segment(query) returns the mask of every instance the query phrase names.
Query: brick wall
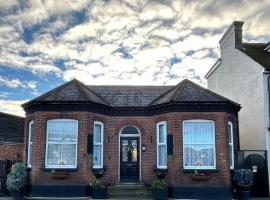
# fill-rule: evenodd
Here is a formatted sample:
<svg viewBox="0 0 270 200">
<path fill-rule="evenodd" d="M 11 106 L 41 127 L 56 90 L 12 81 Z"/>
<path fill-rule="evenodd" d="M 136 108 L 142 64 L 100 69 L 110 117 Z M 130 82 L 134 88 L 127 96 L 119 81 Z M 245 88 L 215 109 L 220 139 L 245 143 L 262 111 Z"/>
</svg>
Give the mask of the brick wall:
<svg viewBox="0 0 270 200">
<path fill-rule="evenodd" d="M 22 160 L 23 158 L 23 145 L 22 143 L 20 144 L 0 144 L 0 160 L 6 160 L 4 159 L 13 160 Z"/>
<path fill-rule="evenodd" d="M 107 116 L 86 112 L 36 112 L 26 116 L 26 125 L 29 121 L 34 120 L 33 151 L 33 160 L 31 174 L 31 182 L 34 184 L 87 184 L 94 179 L 93 174 L 91 170 L 92 160 L 91 156 L 87 154 L 87 134 L 92 133 L 94 121 L 97 120 L 104 122 L 104 166 L 108 167 L 103 180 L 109 183 L 117 182 L 119 177 L 118 173 L 119 159 L 119 134 L 122 127 L 126 125 L 133 125 L 139 128 L 141 136 L 141 144 L 146 145 L 146 151 L 141 153 L 141 181 L 145 183 L 149 183 L 156 178 L 153 170 L 156 166 L 156 123 L 160 121 L 167 121 L 168 125 L 168 134 L 173 134 L 174 138 L 173 150 L 174 154 L 168 157 L 168 171 L 167 180 L 172 184 L 184 186 L 230 186 L 231 182 L 229 163 L 229 151 L 228 144 L 227 123 L 229 119 L 234 123 L 235 133 L 238 133 L 237 117 L 223 112 L 201 113 L 171 113 L 154 116 L 127 117 Z M 216 159 L 217 172 L 211 174 L 211 179 L 205 182 L 201 182 L 190 180 L 191 173 L 184 173 L 183 169 L 182 140 L 182 122 L 189 119 L 206 119 L 215 121 Z M 45 160 L 46 121 L 50 119 L 58 119 L 56 118 L 71 119 L 75 119 L 79 121 L 78 152 L 78 168 L 76 172 L 70 172 L 70 178 L 61 181 L 52 179 L 51 173 L 43 171 Z M 238 134 L 235 134 L 234 143 L 235 141 L 235 149 L 238 150 Z M 24 139 L 27 142 L 27 133 Z M 26 153 L 23 158 L 26 160 Z M 27 149 L 26 145 L 24 153 Z M 28 131 L 26 126 L 25 131 Z"/>
</svg>

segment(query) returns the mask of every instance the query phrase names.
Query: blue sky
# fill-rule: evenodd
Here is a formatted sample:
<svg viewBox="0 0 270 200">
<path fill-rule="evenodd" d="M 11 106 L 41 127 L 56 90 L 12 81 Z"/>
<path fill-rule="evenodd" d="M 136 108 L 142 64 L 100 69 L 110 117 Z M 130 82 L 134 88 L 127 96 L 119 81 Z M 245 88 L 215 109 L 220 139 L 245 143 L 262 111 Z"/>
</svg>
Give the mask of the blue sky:
<svg viewBox="0 0 270 200">
<path fill-rule="evenodd" d="M 77 0 L 63 0 L 59 1 L 51 0 L 0 0 L 0 111 L 21 115 L 25 115 L 19 105 L 69 80 L 75 78 L 87 84 L 96 84 L 169 85 L 176 84 L 186 78 L 205 86 L 207 81 L 203 77 L 219 56 L 219 40 L 224 32 L 234 20 L 244 20 L 244 40 L 251 42 L 266 42 L 270 40 L 270 0 L 238 0 L 202 0 L 198 1 L 176 0 Z"/>
</svg>

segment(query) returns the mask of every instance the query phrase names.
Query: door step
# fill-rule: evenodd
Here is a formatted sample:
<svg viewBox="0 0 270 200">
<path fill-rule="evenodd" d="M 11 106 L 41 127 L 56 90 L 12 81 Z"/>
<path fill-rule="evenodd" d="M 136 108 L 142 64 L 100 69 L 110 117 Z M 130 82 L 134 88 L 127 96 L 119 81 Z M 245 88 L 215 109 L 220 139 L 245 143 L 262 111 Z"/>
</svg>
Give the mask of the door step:
<svg viewBox="0 0 270 200">
<path fill-rule="evenodd" d="M 108 187 L 108 196 L 114 198 L 151 198 L 152 196 L 152 192 L 150 188 L 149 187 L 145 187 L 143 184 L 137 183 L 119 183 L 115 185 Z"/>
</svg>

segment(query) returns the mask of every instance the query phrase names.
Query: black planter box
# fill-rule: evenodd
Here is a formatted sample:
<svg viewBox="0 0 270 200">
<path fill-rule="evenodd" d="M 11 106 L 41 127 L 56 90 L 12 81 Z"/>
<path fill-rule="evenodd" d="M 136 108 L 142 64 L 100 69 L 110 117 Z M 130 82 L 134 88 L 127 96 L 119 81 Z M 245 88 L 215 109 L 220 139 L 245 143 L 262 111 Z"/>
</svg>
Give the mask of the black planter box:
<svg viewBox="0 0 270 200">
<path fill-rule="evenodd" d="M 23 197 L 23 191 L 13 191 L 15 192 L 11 192 L 11 194 L 14 200 L 21 200 Z"/>
<path fill-rule="evenodd" d="M 168 197 L 168 189 L 153 189 L 152 191 L 153 195 L 153 199 L 156 200 L 166 200 Z"/>
<path fill-rule="evenodd" d="M 103 188 L 96 189 L 92 189 L 92 198 L 95 199 L 106 199 L 107 197 L 107 188 L 105 187 L 101 187 Z"/>
<path fill-rule="evenodd" d="M 251 192 L 247 191 L 239 191 L 239 200 L 248 200 L 249 198 L 249 193 Z"/>
</svg>

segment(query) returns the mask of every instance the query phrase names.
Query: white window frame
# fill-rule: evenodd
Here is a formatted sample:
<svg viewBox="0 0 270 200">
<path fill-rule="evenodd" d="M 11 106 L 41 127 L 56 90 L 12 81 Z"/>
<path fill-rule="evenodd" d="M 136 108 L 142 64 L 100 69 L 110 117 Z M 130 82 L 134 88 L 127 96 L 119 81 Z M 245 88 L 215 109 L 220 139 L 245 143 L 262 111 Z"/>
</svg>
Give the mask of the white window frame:
<svg viewBox="0 0 270 200">
<path fill-rule="evenodd" d="M 45 168 L 52 169 L 76 169 L 77 167 L 77 161 L 78 145 L 78 128 L 79 130 L 78 124 L 78 120 L 72 119 L 53 119 L 51 120 L 47 120 L 47 124 L 46 139 L 46 146 L 45 163 Z M 75 157 L 75 164 L 73 165 L 48 165 L 47 162 L 48 146 L 48 127 L 50 122 L 54 122 L 52 121 L 57 121 L 72 122 L 76 122 L 77 127 L 76 140 Z"/>
<path fill-rule="evenodd" d="M 184 120 L 182 124 L 182 128 L 183 142 L 183 168 L 186 169 L 195 169 L 193 170 L 200 169 L 216 169 L 216 153 L 215 130 L 215 122 L 211 120 L 197 119 L 194 119 L 190 120 Z M 200 123 L 201 122 L 211 122 L 213 126 L 213 146 L 214 150 L 213 154 L 214 158 L 214 166 L 185 166 L 185 145 L 184 141 L 185 141 L 184 127 L 186 122 Z"/>
<path fill-rule="evenodd" d="M 166 148 L 165 153 L 166 151 L 166 161 L 167 159 L 167 122 L 165 121 L 160 121 L 162 122 L 158 122 L 156 125 L 156 143 L 157 159 L 157 168 L 160 169 L 167 169 L 167 164 L 166 162 L 166 166 L 163 166 L 159 165 L 159 146 L 165 146 Z M 159 140 L 159 126 L 161 125 L 165 126 L 165 138 L 163 143 L 160 143 Z"/>
<path fill-rule="evenodd" d="M 231 141 L 229 141 L 229 148 L 232 148 L 231 155 L 229 155 L 232 162 L 230 165 L 230 169 L 234 169 L 234 137 L 233 124 L 230 120 L 228 123 L 228 128 L 230 128 L 230 130 L 229 134 L 232 134 L 230 135 Z"/>
<path fill-rule="evenodd" d="M 99 169 L 103 168 L 103 159 L 104 155 L 103 157 L 104 145 L 104 123 L 100 121 L 94 121 L 94 128 L 93 132 L 94 130 L 93 137 L 93 157 L 94 155 L 94 146 L 101 146 L 101 165 L 94 165 L 94 159 L 93 162 L 93 169 Z M 100 143 L 96 142 L 95 143 L 94 137 L 95 139 L 95 127 L 96 125 L 100 125 L 101 127 L 101 141 Z"/>
<path fill-rule="evenodd" d="M 28 123 L 28 147 L 27 162 L 27 167 L 30 168 L 32 167 L 32 163 L 30 163 L 30 146 L 31 148 L 32 154 L 33 152 L 33 140 L 32 127 L 34 123 L 35 122 L 31 121 Z M 30 141 L 30 137 L 32 140 L 32 141 Z M 32 159 L 31 160 L 32 162 Z"/>
</svg>

